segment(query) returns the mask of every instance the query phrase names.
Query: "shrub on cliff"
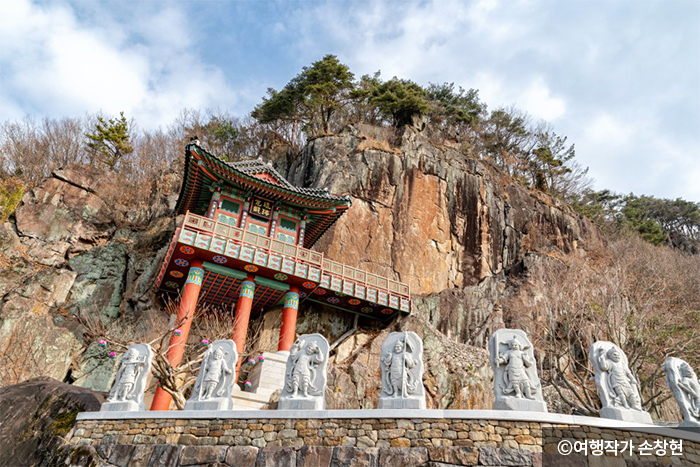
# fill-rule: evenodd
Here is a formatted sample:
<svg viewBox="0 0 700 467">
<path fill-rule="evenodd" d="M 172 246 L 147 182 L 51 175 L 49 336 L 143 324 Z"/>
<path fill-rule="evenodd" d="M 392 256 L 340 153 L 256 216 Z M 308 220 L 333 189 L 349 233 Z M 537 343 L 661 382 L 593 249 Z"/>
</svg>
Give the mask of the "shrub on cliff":
<svg viewBox="0 0 700 467">
<path fill-rule="evenodd" d="M 21 200 L 25 190 L 25 186 L 21 179 L 14 177 L 8 177 L 6 178 L 0 178 L 0 222 L 6 221 L 11 214 L 15 211 Z"/>
</svg>

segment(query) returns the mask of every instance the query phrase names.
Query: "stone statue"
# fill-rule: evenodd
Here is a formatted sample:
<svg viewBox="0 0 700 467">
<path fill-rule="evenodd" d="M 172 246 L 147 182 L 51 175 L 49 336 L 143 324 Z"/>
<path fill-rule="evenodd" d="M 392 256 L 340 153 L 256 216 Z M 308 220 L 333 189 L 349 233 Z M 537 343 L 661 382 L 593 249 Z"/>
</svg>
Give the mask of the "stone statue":
<svg viewBox="0 0 700 467">
<path fill-rule="evenodd" d="M 589 357 L 594 368 L 595 380 L 599 395 L 603 406 L 600 413 L 601 417 L 606 418 L 651 424 L 652 420 L 650 414 L 642 409 L 637 379 L 629 370 L 627 357 L 615 344 L 605 341 L 597 341 L 591 346 Z"/>
<path fill-rule="evenodd" d="M 278 405 L 279 410 L 323 410 L 325 406 L 325 389 L 327 377 L 327 369 L 329 346 L 327 340 L 319 334 L 301 335 L 292 346 L 286 365 L 285 382 Z"/>
<path fill-rule="evenodd" d="M 665 363 L 666 380 L 669 388 L 671 389 L 684 417 L 684 421 L 679 425 L 682 427 L 700 428 L 700 384 L 695 373 L 688 363 L 683 360 L 669 356 Z"/>
<path fill-rule="evenodd" d="M 490 358 L 494 372 L 494 389 L 495 395 L 494 410 L 514 410 L 547 412 L 547 406 L 542 397 L 541 384 L 537 374 L 533 347 L 524 331 L 516 329 L 498 329 L 490 338 L 489 342 Z"/>
<path fill-rule="evenodd" d="M 379 409 L 425 409 L 426 405 L 424 388 L 422 383 L 423 373 L 423 363 L 422 359 L 423 349 L 422 340 L 413 332 L 403 332 L 390 333 L 382 344 L 381 351 L 382 388 L 379 399 Z"/>
<path fill-rule="evenodd" d="M 130 347 L 121 359 L 119 368 L 116 375 L 114 384 L 105 402 L 101 407 L 101 411 L 141 411 L 145 410 L 143 398 L 147 380 L 150 373 L 153 353 L 149 344 L 137 344 Z"/>
<path fill-rule="evenodd" d="M 186 401 L 185 410 L 231 410 L 233 406 L 231 395 L 235 381 L 235 367 L 238 357 L 235 342 L 231 340 L 219 340 L 212 342 L 203 356 L 199 374 L 192 391 L 190 398 Z"/>
</svg>

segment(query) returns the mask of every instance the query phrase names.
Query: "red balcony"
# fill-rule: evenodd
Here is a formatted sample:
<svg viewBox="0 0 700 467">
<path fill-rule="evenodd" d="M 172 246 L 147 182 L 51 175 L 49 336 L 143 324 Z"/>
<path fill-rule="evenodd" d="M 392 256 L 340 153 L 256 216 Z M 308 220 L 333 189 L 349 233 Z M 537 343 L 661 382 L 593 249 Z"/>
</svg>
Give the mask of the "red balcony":
<svg viewBox="0 0 700 467">
<path fill-rule="evenodd" d="M 373 274 L 326 259 L 322 253 L 285 243 L 270 237 L 256 234 L 187 212 L 183 224 L 176 231 L 157 281 L 158 287 L 165 292 L 179 293 L 185 281 L 187 268 L 193 258 L 204 260 L 205 275 L 201 300 L 211 306 L 231 310 L 236 302 L 241 281 L 250 273 L 256 276 L 257 289 L 253 309 L 260 311 L 275 304 L 291 284 L 300 288 L 302 300 L 309 300 L 351 312 L 384 320 L 398 313 L 408 314 L 411 310 L 410 290 L 406 284 Z"/>
</svg>

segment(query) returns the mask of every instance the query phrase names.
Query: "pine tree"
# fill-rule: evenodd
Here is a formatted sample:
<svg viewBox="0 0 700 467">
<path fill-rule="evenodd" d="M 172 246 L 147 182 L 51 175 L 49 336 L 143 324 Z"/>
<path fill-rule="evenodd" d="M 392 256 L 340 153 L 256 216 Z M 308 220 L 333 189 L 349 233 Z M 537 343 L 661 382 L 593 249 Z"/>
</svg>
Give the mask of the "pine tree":
<svg viewBox="0 0 700 467">
<path fill-rule="evenodd" d="M 129 125 L 122 111 L 119 118 L 111 118 L 107 121 L 98 115 L 97 120 L 91 133 L 86 133 L 88 152 L 96 159 L 113 170 L 122 158 L 122 157 L 135 151 L 130 140 L 131 139 Z"/>
</svg>

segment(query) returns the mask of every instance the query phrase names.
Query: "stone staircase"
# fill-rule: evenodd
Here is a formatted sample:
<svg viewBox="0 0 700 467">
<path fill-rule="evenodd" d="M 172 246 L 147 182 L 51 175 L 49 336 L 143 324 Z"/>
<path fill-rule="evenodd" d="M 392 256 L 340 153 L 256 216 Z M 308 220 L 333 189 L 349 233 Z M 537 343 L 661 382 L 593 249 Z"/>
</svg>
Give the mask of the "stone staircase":
<svg viewBox="0 0 700 467">
<path fill-rule="evenodd" d="M 251 383 L 251 387 L 245 390 L 241 389 L 236 386 L 232 394 L 234 410 L 258 410 L 268 404 L 271 396 L 275 391 L 282 388 L 284 384 L 284 376 L 289 352 L 283 352 L 273 353 L 269 352 L 264 352 L 262 355 L 265 361 L 257 363 L 249 377 Z"/>
</svg>

